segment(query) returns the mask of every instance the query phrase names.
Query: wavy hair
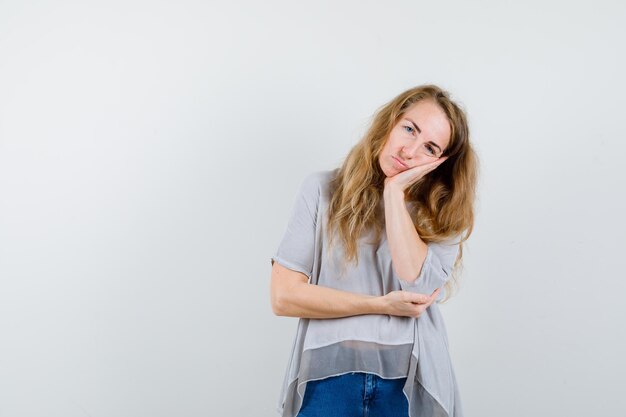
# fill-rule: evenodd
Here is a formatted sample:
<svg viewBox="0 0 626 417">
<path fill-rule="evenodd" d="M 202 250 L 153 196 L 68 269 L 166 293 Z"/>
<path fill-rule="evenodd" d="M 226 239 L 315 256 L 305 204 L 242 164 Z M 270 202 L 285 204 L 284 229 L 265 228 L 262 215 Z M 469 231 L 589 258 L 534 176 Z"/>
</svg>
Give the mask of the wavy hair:
<svg viewBox="0 0 626 417">
<path fill-rule="evenodd" d="M 440 242 L 453 238 L 459 241 L 459 252 L 454 264 L 451 278 L 445 285 L 446 295 L 442 302 L 447 301 L 456 290 L 462 265 L 463 244 L 470 236 L 474 223 L 474 204 L 478 171 L 478 158 L 470 143 L 467 118 L 463 109 L 451 99 L 448 92 L 433 84 L 425 84 L 405 91 L 378 109 L 374 115 L 370 127 L 362 138 L 350 151 L 332 179 L 330 185 L 332 195 L 328 210 L 328 239 L 332 248 L 335 234 L 340 238 L 345 253 L 344 262 L 358 262 L 357 240 L 367 232 L 374 231 L 375 242 L 380 242 L 384 221 L 384 211 L 381 206 L 385 175 L 379 164 L 379 156 L 394 127 L 406 111 L 421 100 L 432 100 L 445 112 L 451 127 L 450 143 L 442 154 L 449 158 L 409 187 L 405 193 L 405 201 L 414 203 L 411 217 L 419 236 L 425 243 Z"/>
</svg>

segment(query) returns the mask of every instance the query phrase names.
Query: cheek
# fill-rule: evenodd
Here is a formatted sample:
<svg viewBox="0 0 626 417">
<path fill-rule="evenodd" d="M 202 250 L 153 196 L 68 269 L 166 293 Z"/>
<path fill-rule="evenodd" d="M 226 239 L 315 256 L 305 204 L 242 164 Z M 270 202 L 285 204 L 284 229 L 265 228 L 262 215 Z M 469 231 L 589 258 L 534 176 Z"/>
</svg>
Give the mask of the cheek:
<svg viewBox="0 0 626 417">
<path fill-rule="evenodd" d="M 387 149 L 393 152 L 395 150 L 401 147 L 402 143 L 401 144 L 402 141 L 400 137 L 395 135 L 391 137 L 390 138 L 387 145 Z"/>
</svg>

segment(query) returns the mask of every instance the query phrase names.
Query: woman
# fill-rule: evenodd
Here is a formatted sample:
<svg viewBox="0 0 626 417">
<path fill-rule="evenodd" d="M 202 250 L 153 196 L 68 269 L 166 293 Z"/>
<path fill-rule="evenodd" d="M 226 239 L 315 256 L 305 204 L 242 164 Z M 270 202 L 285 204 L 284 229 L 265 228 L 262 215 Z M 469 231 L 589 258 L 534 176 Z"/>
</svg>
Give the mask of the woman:
<svg viewBox="0 0 626 417">
<path fill-rule="evenodd" d="M 471 235 L 478 161 L 469 141 L 469 132 L 465 113 L 450 98 L 448 93 L 435 85 L 424 85 L 407 90 L 379 109 L 366 135 L 350 152 L 340 168 L 312 173 L 302 182 L 285 234 L 272 260 L 271 301 L 274 314 L 300 318 L 279 400 L 278 411 L 282 416 L 301 417 L 363 416 L 462 417 L 462 409 L 455 374 L 449 357 L 447 332 L 437 303 L 449 299 L 461 264 L 462 244 Z"/>
</svg>

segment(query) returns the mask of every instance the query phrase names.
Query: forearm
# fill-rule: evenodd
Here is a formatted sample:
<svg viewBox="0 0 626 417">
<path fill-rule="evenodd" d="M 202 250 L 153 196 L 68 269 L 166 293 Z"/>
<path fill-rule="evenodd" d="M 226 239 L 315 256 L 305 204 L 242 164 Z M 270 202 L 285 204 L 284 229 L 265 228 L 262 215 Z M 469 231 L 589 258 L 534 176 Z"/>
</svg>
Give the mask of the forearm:
<svg viewBox="0 0 626 417">
<path fill-rule="evenodd" d="M 403 192 L 390 188 L 386 188 L 384 192 L 385 222 L 388 244 L 392 260 L 393 267 L 397 275 L 402 279 L 412 283 L 419 276 L 427 254 L 428 248 L 427 244 L 419 237 L 406 206 Z"/>
<path fill-rule="evenodd" d="M 277 315 L 282 316 L 308 318 L 335 318 L 366 314 L 384 314 L 383 309 L 382 298 L 377 296 L 355 293 L 307 283 L 299 283 L 293 285 L 290 291 L 279 302 L 279 307 Z"/>
</svg>

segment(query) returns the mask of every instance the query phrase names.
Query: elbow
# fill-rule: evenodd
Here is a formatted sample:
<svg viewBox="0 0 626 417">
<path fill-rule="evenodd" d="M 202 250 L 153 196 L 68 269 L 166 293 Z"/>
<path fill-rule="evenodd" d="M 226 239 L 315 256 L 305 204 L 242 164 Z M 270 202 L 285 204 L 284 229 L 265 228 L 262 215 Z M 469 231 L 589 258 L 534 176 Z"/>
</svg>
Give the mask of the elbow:
<svg viewBox="0 0 626 417">
<path fill-rule="evenodd" d="M 274 264 L 270 287 L 270 299 L 272 311 L 276 316 L 292 316 L 294 311 L 294 300 L 297 299 L 295 295 L 300 288 L 300 285 L 307 285 L 308 278 L 305 274 L 276 266 L 279 264 Z"/>
<path fill-rule="evenodd" d="M 270 299 L 271 306 L 273 314 L 277 316 L 284 316 L 284 302 L 282 299 L 283 297 L 278 294 L 275 293 L 277 292 L 272 292 Z"/>
<path fill-rule="evenodd" d="M 272 302 L 272 311 L 275 316 L 285 316 L 288 314 L 286 314 L 282 305 L 276 302 Z"/>
<path fill-rule="evenodd" d="M 274 299 L 272 303 L 272 309 L 273 313 L 277 316 L 290 317 L 301 317 L 299 307 L 294 303 L 294 299 L 290 295 L 292 294 L 286 293 L 282 293 Z"/>
<path fill-rule="evenodd" d="M 276 316 L 280 316 L 291 317 L 290 310 L 289 306 L 291 305 L 288 297 L 288 293 L 281 291 L 273 291 L 271 298 L 271 303 L 272 311 Z"/>
</svg>

